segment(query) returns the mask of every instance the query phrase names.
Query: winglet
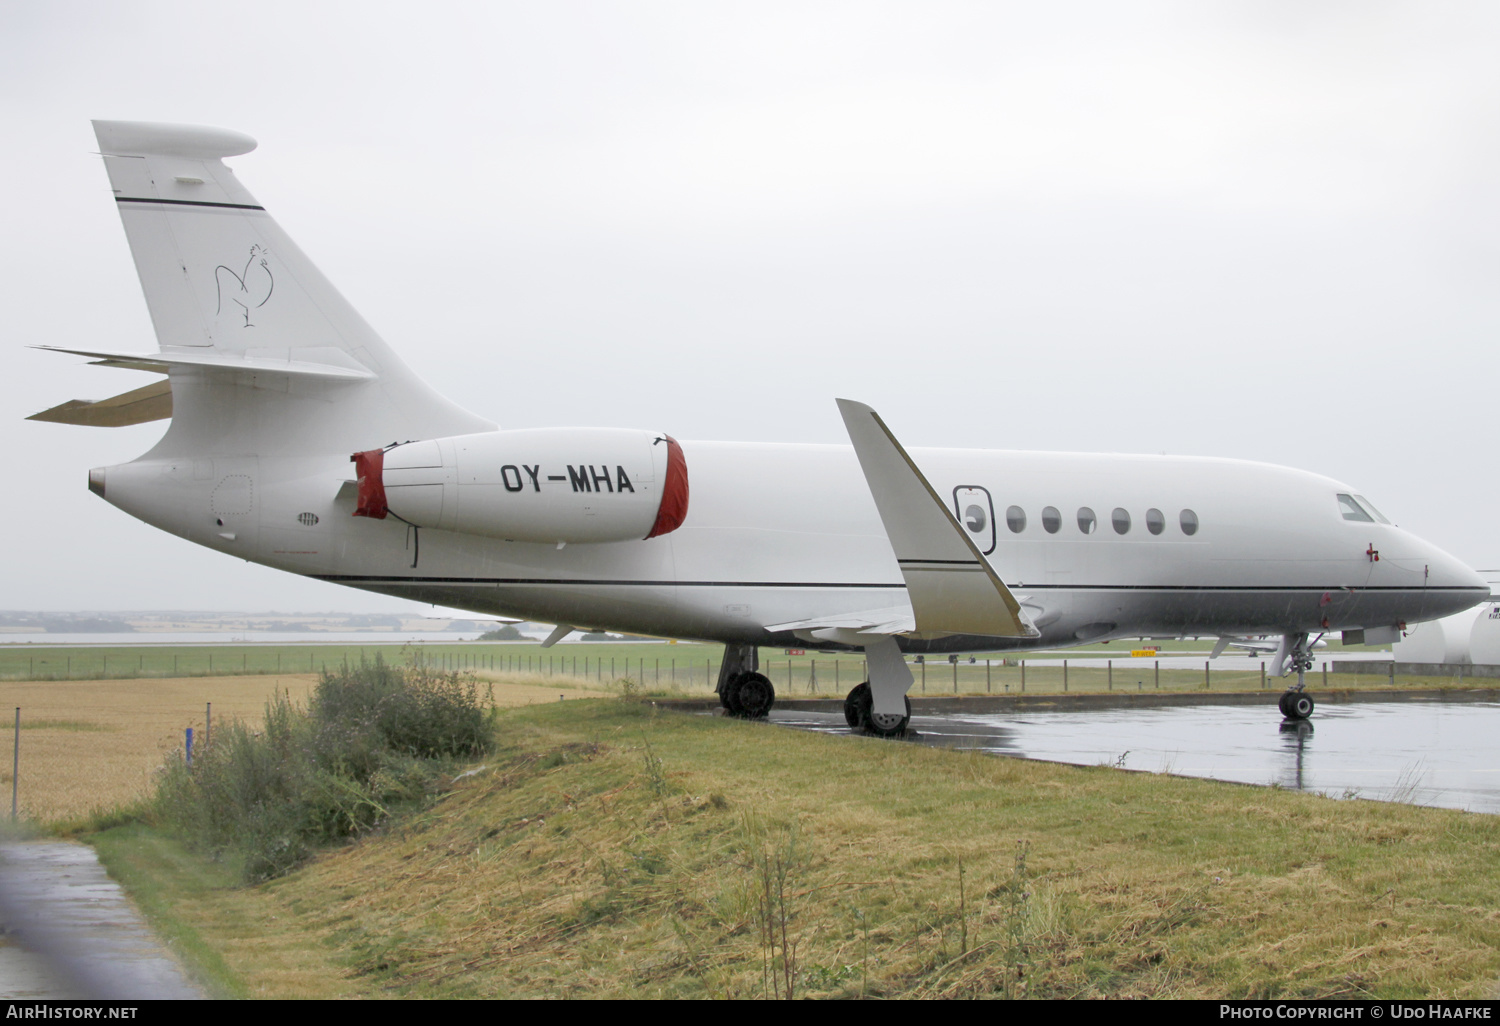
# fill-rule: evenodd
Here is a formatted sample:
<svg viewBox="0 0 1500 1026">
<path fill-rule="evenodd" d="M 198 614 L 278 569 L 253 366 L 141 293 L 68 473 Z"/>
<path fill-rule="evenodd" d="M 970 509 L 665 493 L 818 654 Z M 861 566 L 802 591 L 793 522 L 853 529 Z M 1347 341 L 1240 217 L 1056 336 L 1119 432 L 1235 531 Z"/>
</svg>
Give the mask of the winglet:
<svg viewBox="0 0 1500 1026">
<path fill-rule="evenodd" d="M 1014 597 L 873 408 L 855 401 L 838 399 L 839 409 L 907 586 L 917 633 L 981 635 L 1003 637 L 1036 637 L 1040 635 Z"/>
</svg>

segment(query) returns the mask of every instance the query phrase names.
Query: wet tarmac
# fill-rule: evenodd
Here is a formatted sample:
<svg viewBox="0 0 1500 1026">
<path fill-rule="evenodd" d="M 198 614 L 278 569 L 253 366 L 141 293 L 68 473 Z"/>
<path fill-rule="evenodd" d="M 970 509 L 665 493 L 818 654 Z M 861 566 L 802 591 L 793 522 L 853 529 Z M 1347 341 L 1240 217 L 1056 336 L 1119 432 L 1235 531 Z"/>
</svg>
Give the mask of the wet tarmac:
<svg viewBox="0 0 1500 1026">
<path fill-rule="evenodd" d="M 187 999 L 204 997 L 139 916 L 118 885 L 108 877 L 91 848 L 58 840 L 0 843 L 0 996 L 15 999 Z"/>
<path fill-rule="evenodd" d="M 1117 708 L 1053 712 L 962 713 L 913 716 L 908 742 L 1009 756 L 1087 765 L 1112 764 L 1125 768 L 1289 788 L 1339 797 L 1358 797 L 1500 814 L 1500 702 L 1370 702 L 1319 706 L 1310 722 L 1283 721 L 1273 706 L 1263 704 Z M 851 734 L 841 714 L 777 707 L 769 719 L 779 725 L 830 733 Z"/>
</svg>

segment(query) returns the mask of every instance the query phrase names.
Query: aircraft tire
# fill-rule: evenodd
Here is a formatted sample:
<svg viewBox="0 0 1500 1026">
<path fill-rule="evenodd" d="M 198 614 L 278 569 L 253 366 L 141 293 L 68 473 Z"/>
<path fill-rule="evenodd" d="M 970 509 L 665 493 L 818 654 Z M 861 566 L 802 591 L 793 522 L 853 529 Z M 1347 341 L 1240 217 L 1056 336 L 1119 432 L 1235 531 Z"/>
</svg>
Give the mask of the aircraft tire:
<svg viewBox="0 0 1500 1026">
<path fill-rule="evenodd" d="M 741 676 L 736 676 L 727 681 L 720 695 L 721 704 L 729 716 L 742 716 L 742 711 L 739 698 Z"/>
<path fill-rule="evenodd" d="M 858 729 L 861 725 L 861 703 L 867 700 L 870 693 L 868 681 L 854 687 L 847 695 L 844 704 L 843 710 L 847 725 L 852 729 Z"/>
<path fill-rule="evenodd" d="M 1290 695 L 1286 704 L 1289 718 L 1297 720 L 1308 720 L 1315 708 L 1314 700 L 1303 692 Z"/>
<path fill-rule="evenodd" d="M 751 719 L 763 719 L 768 715 L 775 702 L 775 691 L 772 682 L 764 675 L 752 671 L 741 674 L 735 684 L 738 715 Z"/>
<path fill-rule="evenodd" d="M 1288 709 L 1287 704 L 1292 692 L 1283 692 L 1278 699 L 1278 710 L 1284 718 L 1290 718 L 1291 715 Z"/>
<path fill-rule="evenodd" d="M 867 690 L 859 702 L 861 723 L 865 732 L 873 736 L 885 738 L 894 738 L 904 735 L 909 725 L 911 716 L 911 705 L 909 697 L 902 697 L 905 704 L 905 714 L 898 719 L 885 717 L 877 717 L 873 711 L 873 694 Z"/>
</svg>

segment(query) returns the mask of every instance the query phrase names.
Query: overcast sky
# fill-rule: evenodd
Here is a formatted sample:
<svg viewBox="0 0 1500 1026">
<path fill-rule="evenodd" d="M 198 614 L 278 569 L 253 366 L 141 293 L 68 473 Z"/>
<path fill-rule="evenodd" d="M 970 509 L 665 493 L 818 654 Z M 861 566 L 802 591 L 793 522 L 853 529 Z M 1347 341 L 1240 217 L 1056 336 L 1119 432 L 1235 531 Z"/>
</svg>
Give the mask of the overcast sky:
<svg viewBox="0 0 1500 1026">
<path fill-rule="evenodd" d="M 426 609 L 233 561 L 143 525 L 86 492 L 86 469 L 126 461 L 149 449 L 166 424 L 102 430 L 21 420 L 66 398 L 102 398 L 156 379 L 26 349 L 29 344 L 152 350 L 157 347 L 88 121 L 93 118 L 192 122 L 245 131 L 260 149 L 229 161 L 240 178 L 416 371 L 459 403 L 508 427 L 578 424 L 651 427 L 684 438 L 846 442 L 835 395 L 871 402 L 907 444 L 1221 455 L 1296 466 L 1348 481 L 1395 520 L 1481 569 L 1500 568 L 1500 476 L 1491 457 L 1500 279 L 1500 8 L 1491 3 L 1272 2 L 1094 3 L 649 3 L 30 3 L 0 2 L 0 97 L 6 129 L 0 245 L 0 436 L 6 444 L 0 608 Z"/>
</svg>

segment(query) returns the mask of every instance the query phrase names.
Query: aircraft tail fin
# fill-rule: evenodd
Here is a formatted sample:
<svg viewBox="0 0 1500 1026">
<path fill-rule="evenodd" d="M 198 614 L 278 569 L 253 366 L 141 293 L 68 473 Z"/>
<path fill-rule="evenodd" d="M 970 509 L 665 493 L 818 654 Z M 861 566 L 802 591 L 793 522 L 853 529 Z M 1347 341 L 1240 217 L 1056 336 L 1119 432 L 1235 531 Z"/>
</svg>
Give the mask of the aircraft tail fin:
<svg viewBox="0 0 1500 1026">
<path fill-rule="evenodd" d="M 137 122 L 94 121 L 94 128 L 176 398 L 171 439 L 185 443 L 184 417 L 199 438 L 215 433 L 209 424 L 231 421 L 241 437 L 254 426 L 260 451 L 301 444 L 316 436 L 320 448 L 347 450 L 386 441 L 486 430 L 494 426 L 467 413 L 432 391 L 405 366 L 223 163 L 223 158 L 250 152 L 257 143 L 241 133 L 208 127 Z M 298 407 L 248 418 L 227 416 L 222 401 L 236 397 L 236 406 Z M 249 385 L 263 394 L 221 393 L 203 403 L 194 400 L 225 384 Z M 337 414 L 317 409 L 336 398 Z M 280 375 L 277 363 L 301 368 Z"/>
</svg>

